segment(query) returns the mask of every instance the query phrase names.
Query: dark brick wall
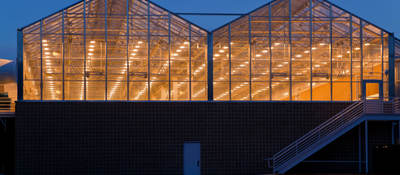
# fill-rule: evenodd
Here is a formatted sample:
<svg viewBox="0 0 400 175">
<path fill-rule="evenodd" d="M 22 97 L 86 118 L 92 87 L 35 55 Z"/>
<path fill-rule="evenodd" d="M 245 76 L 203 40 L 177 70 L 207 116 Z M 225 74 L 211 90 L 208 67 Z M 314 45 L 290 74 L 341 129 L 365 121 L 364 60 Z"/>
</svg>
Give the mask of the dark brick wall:
<svg viewBox="0 0 400 175">
<path fill-rule="evenodd" d="M 202 174 L 253 174 L 268 172 L 264 158 L 270 157 L 279 150 L 338 112 L 345 108 L 350 103 L 297 102 L 181 102 L 54 102 L 19 102 L 16 108 L 16 124 L 17 174 L 21 175 L 38 174 L 171 174 L 182 174 L 183 166 L 183 145 L 185 141 L 201 141 L 201 160 Z"/>
</svg>

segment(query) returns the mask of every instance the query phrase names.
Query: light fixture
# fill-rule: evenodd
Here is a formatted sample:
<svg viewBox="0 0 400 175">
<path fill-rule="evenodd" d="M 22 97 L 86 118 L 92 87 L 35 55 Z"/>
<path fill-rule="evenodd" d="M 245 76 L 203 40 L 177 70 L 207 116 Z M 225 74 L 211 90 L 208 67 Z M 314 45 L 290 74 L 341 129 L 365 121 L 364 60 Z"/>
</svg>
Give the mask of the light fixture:
<svg viewBox="0 0 400 175">
<path fill-rule="evenodd" d="M 42 40 L 42 42 L 46 43 L 48 41 L 46 40 Z"/>
<path fill-rule="evenodd" d="M 184 49 L 186 47 L 184 46 L 180 46 L 181 49 Z"/>
<path fill-rule="evenodd" d="M 297 58 L 301 58 L 302 56 L 303 55 L 300 54 L 296 55 Z"/>
<path fill-rule="evenodd" d="M 93 53 L 88 53 L 89 56 L 93 56 Z"/>
<path fill-rule="evenodd" d="M 92 45 L 89 45 L 90 48 L 94 48 L 96 46 Z"/>
<path fill-rule="evenodd" d="M 354 49 L 356 50 L 360 50 L 360 48 L 358 47 L 356 48 Z"/>
<path fill-rule="evenodd" d="M 343 57 L 343 55 L 339 55 L 336 57 L 341 58 Z"/>
<path fill-rule="evenodd" d="M 222 50 L 219 50 L 220 53 L 224 53 L 226 51 Z"/>
<path fill-rule="evenodd" d="M 183 43 L 187 45 L 190 43 L 187 41 L 185 42 Z"/>
<path fill-rule="evenodd" d="M 175 51 L 179 53 L 183 51 L 179 49 Z"/>
<path fill-rule="evenodd" d="M 307 54 L 311 52 L 309 50 L 305 50 L 307 51 L 305 51 L 303 52 Z"/>
<path fill-rule="evenodd" d="M 49 45 L 47 44 L 43 44 L 43 46 L 47 47 Z"/>
<path fill-rule="evenodd" d="M 365 46 L 370 46 L 370 43 L 365 43 Z"/>
<path fill-rule="evenodd" d="M 312 47 L 312 50 L 316 50 L 317 48 L 316 47 Z"/>
<path fill-rule="evenodd" d="M 136 56 L 136 53 L 131 53 L 132 56 Z"/>
<path fill-rule="evenodd" d="M 278 65 L 276 66 L 278 67 L 282 67 L 284 66 L 280 64 Z"/>
<path fill-rule="evenodd" d="M 135 48 L 140 48 L 142 46 L 135 46 Z"/>
<path fill-rule="evenodd" d="M 268 53 L 268 50 L 263 50 L 262 53 Z"/>
<path fill-rule="evenodd" d="M 143 41 L 138 41 L 138 44 L 143 44 Z"/>
<path fill-rule="evenodd" d="M 44 48 L 44 50 L 49 50 L 49 48 Z"/>
<path fill-rule="evenodd" d="M 228 46 L 224 46 L 223 49 L 229 49 L 229 47 Z"/>
<path fill-rule="evenodd" d="M 319 45 L 321 46 L 325 46 L 327 44 L 325 43 L 320 43 Z"/>
<path fill-rule="evenodd" d="M 275 46 L 278 46 L 282 43 L 274 43 Z"/>
<path fill-rule="evenodd" d="M 220 54 L 216 54 L 213 56 L 218 57 L 220 56 Z"/>
<path fill-rule="evenodd" d="M 263 55 L 259 54 L 254 55 L 257 57 L 261 57 Z"/>
<path fill-rule="evenodd" d="M 45 55 L 50 55 L 52 53 L 48 52 L 45 52 Z"/>
<path fill-rule="evenodd" d="M 133 52 L 138 52 L 138 49 L 133 49 Z"/>
<path fill-rule="evenodd" d="M 347 50 L 347 54 L 350 54 L 352 52 L 348 51 Z"/>
<path fill-rule="evenodd" d="M 95 50 L 93 49 L 88 49 L 88 51 L 93 52 Z"/>
<path fill-rule="evenodd" d="M 95 41 L 90 41 L 91 44 L 95 44 L 97 42 Z"/>
<path fill-rule="evenodd" d="M 317 68 L 319 68 L 321 66 L 317 64 L 317 65 L 314 66 Z"/>
<path fill-rule="evenodd" d="M 171 55 L 173 56 L 179 56 L 179 54 L 175 53 L 173 54 Z"/>
</svg>

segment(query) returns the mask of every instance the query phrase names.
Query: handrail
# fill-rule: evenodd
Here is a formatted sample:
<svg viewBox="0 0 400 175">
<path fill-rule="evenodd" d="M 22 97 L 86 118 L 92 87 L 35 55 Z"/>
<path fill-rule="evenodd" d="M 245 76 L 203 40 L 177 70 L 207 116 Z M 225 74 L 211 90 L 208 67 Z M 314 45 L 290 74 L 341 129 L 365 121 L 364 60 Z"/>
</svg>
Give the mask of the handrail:
<svg viewBox="0 0 400 175">
<path fill-rule="evenodd" d="M 274 172 L 276 172 L 280 169 L 285 168 L 287 164 L 300 158 L 299 156 L 304 155 L 309 152 L 316 146 L 323 141 L 327 140 L 335 134 L 339 133 L 343 129 L 349 126 L 366 114 L 375 114 L 384 112 L 384 104 L 391 103 L 392 113 L 395 114 L 400 114 L 400 98 L 393 98 L 387 101 L 383 99 L 375 100 L 366 100 L 358 101 L 352 104 L 329 119 L 313 129 L 284 148 L 275 154 L 272 159 Z"/>
</svg>

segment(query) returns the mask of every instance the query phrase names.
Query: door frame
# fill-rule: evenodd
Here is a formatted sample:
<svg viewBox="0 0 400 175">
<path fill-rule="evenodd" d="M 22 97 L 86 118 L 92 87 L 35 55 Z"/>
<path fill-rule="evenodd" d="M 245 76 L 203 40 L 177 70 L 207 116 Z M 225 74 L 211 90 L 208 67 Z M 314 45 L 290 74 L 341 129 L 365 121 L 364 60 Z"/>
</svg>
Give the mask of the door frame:
<svg viewBox="0 0 400 175">
<path fill-rule="evenodd" d="M 382 100 L 383 98 L 383 81 L 381 80 L 363 80 L 362 83 L 362 98 L 364 99 L 368 98 L 366 96 L 366 92 L 367 84 L 379 84 L 379 99 Z"/>
</svg>

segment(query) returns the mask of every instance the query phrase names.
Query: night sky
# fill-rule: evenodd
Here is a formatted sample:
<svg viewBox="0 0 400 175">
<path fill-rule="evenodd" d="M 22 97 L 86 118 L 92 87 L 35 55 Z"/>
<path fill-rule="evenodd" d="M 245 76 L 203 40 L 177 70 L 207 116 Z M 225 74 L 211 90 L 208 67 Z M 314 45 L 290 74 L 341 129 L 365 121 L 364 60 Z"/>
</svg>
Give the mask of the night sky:
<svg viewBox="0 0 400 175">
<path fill-rule="evenodd" d="M 16 55 L 16 41 L 17 29 L 25 26 L 39 19 L 57 11 L 67 6 L 79 1 L 80 0 L 3 0 L 0 9 L 0 21 L 2 24 L 0 28 L 0 58 L 15 59 Z M 330 0 L 335 4 L 391 32 L 394 32 L 397 37 L 400 37 L 400 13 L 398 10 L 400 6 L 400 0 Z M 152 0 L 156 3 L 173 12 L 188 12 L 211 13 L 246 13 L 270 1 L 271 0 Z M 184 16 L 191 21 L 209 30 L 214 29 L 237 17 L 205 16 Z"/>
</svg>

